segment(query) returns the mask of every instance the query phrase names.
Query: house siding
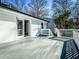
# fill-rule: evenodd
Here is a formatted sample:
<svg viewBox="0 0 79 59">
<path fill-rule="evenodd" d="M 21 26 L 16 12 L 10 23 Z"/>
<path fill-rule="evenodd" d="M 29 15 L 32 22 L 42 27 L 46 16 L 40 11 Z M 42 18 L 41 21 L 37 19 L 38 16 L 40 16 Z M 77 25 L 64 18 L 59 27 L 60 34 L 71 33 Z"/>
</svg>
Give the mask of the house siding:
<svg viewBox="0 0 79 59">
<path fill-rule="evenodd" d="M 47 24 L 46 26 L 47 22 L 37 19 L 31 19 L 31 36 L 33 37 L 38 36 L 39 33 L 41 28 L 42 28 L 41 23 L 45 24 L 43 26 L 45 27 L 42 29 L 46 29 L 47 27 L 46 28 Z"/>
<path fill-rule="evenodd" d="M 18 40 L 16 39 L 20 36 L 17 35 L 17 19 L 22 20 L 23 20 L 24 23 L 24 20 L 28 20 L 29 21 L 28 25 L 29 23 L 29 36 L 35 37 L 35 35 L 36 37 L 40 28 L 41 30 L 41 25 L 42 21 L 44 24 L 44 28 L 46 28 L 47 21 L 46 23 L 45 21 L 35 18 L 25 15 L 23 15 L 23 14 L 12 11 L 5 8 L 1 8 L 0 6 L 0 33 L 3 35 L 0 35 L 0 41 L 2 42 L 6 42 L 13 41 Z M 8 37 L 3 37 L 6 36 Z M 11 34 L 11 38 L 10 36 Z M 23 23 L 23 25 L 24 25 L 24 24 Z M 24 36 L 24 35 L 23 34 L 23 36 Z"/>
</svg>

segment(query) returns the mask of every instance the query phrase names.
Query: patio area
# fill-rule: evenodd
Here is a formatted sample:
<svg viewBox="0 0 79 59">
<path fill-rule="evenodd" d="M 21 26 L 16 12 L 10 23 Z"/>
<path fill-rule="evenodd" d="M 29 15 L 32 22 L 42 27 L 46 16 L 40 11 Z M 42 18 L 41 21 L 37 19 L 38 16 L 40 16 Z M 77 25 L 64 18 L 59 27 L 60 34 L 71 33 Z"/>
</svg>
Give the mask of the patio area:
<svg viewBox="0 0 79 59">
<path fill-rule="evenodd" d="M 12 42 L 1 44 L 0 45 L 0 59 L 74 59 L 72 58 L 77 59 L 79 59 L 79 55 L 78 48 L 75 43 L 73 39 L 71 39 L 68 37 L 62 37 L 58 38 L 56 37 L 48 39 L 49 38 L 43 37 L 36 37 L 34 38 L 28 37 L 24 38 L 22 38 L 18 40 Z"/>
<path fill-rule="evenodd" d="M 62 51 L 63 45 L 64 43 L 61 41 L 53 40 L 49 40 L 45 38 L 29 38 L 31 37 L 27 38 L 20 39 L 16 41 L 8 43 L 2 44 L 0 46 L 0 59 L 60 59 Z"/>
</svg>

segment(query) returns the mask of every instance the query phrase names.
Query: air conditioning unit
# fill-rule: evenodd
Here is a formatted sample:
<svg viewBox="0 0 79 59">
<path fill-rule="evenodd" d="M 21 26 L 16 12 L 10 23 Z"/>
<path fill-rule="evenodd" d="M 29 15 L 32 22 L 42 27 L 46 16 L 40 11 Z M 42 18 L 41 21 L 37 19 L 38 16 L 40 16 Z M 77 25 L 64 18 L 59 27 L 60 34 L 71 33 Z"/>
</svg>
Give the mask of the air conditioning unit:
<svg viewBox="0 0 79 59">
<path fill-rule="evenodd" d="M 47 36 L 53 36 L 53 35 L 50 29 L 41 29 L 39 35 L 40 36 L 44 37 Z"/>
</svg>

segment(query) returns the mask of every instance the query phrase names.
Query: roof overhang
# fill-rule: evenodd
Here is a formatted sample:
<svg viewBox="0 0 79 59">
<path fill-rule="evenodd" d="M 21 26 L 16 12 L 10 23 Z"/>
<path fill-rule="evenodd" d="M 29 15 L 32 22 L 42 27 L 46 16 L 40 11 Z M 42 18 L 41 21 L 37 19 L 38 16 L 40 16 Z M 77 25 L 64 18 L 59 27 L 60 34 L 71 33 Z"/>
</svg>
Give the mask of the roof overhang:
<svg viewBox="0 0 79 59">
<path fill-rule="evenodd" d="M 49 21 L 36 17 L 32 15 L 30 15 L 26 13 L 13 9 L 5 6 L 5 4 L 0 3 L 0 7 L 5 8 L 12 11 L 23 14 L 24 15 L 26 15 L 34 18 L 39 19 L 46 22 L 50 22 Z"/>
</svg>

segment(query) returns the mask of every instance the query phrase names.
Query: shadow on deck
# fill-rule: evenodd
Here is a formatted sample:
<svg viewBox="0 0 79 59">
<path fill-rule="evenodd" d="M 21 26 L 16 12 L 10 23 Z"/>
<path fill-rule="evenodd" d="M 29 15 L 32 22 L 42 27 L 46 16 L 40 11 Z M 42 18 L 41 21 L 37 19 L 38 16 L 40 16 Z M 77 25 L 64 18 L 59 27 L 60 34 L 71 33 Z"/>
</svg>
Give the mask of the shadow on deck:
<svg viewBox="0 0 79 59">
<path fill-rule="evenodd" d="M 74 40 L 67 40 L 69 41 L 65 41 L 63 47 L 62 54 L 61 55 L 61 59 L 79 59 L 79 50 Z"/>
</svg>

